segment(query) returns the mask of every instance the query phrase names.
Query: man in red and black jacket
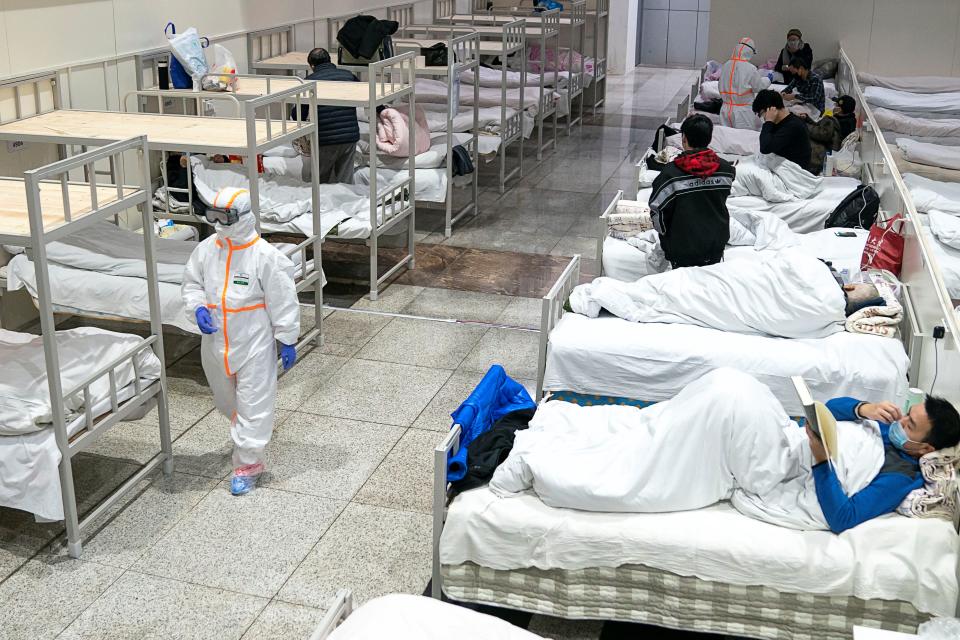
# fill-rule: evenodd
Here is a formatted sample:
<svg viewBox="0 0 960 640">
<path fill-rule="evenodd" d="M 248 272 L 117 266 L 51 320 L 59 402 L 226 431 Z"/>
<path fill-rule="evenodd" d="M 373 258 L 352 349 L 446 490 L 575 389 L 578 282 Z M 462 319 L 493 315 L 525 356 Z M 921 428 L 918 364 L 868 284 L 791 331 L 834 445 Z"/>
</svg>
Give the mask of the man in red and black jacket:
<svg viewBox="0 0 960 640">
<path fill-rule="evenodd" d="M 708 148 L 712 138 L 713 124 L 706 116 L 697 114 L 686 118 L 681 127 L 682 141 L 684 152 L 662 170 L 654 182 L 649 202 L 653 224 L 659 235 L 662 250 L 674 268 L 715 264 L 722 260 L 724 249 L 729 237 L 729 215 L 726 204 L 736 173 L 734 167 Z"/>
</svg>

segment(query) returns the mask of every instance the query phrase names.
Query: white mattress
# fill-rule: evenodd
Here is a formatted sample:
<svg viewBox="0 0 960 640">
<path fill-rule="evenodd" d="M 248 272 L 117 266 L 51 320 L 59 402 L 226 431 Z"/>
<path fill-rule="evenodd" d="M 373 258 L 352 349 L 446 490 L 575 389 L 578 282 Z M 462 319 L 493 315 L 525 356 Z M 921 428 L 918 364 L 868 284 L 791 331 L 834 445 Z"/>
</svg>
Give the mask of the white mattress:
<svg viewBox="0 0 960 640">
<path fill-rule="evenodd" d="M 815 399 L 825 401 L 835 397 L 884 398 L 899 403 L 905 395 L 908 358 L 899 340 L 843 332 L 821 339 L 785 339 L 730 333 L 695 326 L 671 324 L 639 324 L 608 316 L 593 319 L 567 312 L 551 332 L 543 389 L 550 391 L 566 390 L 585 394 L 626 397 L 646 401 L 662 401 L 670 398 L 706 372 L 719 367 L 732 367 L 749 373 L 768 386 L 791 415 L 802 415 L 802 409 L 790 380 L 791 376 L 802 375 L 807 381 Z"/>
<path fill-rule="evenodd" d="M 903 178 L 904 182 L 910 192 L 914 204 L 919 212 L 925 213 L 931 210 L 936 210 L 960 216 L 960 183 L 939 181 L 911 173 L 904 173 Z"/>
<path fill-rule="evenodd" d="M 838 535 L 823 531 L 801 531 L 783 528 L 746 517 L 724 502 L 702 510 L 660 514 L 608 514 L 547 507 L 531 491 L 512 498 L 498 498 L 485 487 L 461 493 L 450 505 L 440 544 L 440 560 L 445 566 L 473 562 L 492 569 L 505 570 L 527 568 L 572 570 L 638 564 L 683 575 L 736 585 L 763 585 L 777 590 L 832 596 L 910 601 L 918 610 L 938 615 L 954 615 L 958 592 L 956 569 L 960 540 L 948 521 L 922 520 L 893 515 L 877 518 Z"/>
<path fill-rule="evenodd" d="M 706 81 L 701 83 L 700 92 L 700 96 L 701 100 L 721 99 L 718 80 Z M 832 80 L 824 80 L 824 88 L 825 98 L 830 99 L 836 98 L 838 94 L 835 84 Z M 786 84 L 773 83 L 768 88 L 775 91 L 780 92 L 786 88 Z"/>
<path fill-rule="evenodd" d="M 911 136 L 934 138 L 946 137 L 951 138 L 960 138 L 960 119 L 950 118 L 921 118 L 909 116 L 892 110 L 879 107 L 872 110 L 878 125 L 886 132 L 890 131 Z"/>
<path fill-rule="evenodd" d="M 955 170 L 960 170 L 960 148 L 945 145 L 921 142 L 906 137 L 897 138 L 896 143 L 908 161 L 915 163 Z"/>
<path fill-rule="evenodd" d="M 542 638 L 498 618 L 428 597 L 403 594 L 392 594 L 371 600 L 349 615 L 345 621 L 329 636 L 329 640 L 371 640 L 377 638 L 396 640 L 448 640 L 455 638 L 462 640 L 537 640 Z"/>
<path fill-rule="evenodd" d="M 884 76 L 863 72 L 858 72 L 857 77 L 860 84 L 920 94 L 932 94 L 948 92 L 960 92 L 960 78 L 954 77 L 932 76 Z"/>
<path fill-rule="evenodd" d="M 145 294 L 146 284 L 142 278 L 119 276 L 50 264 L 49 269 L 53 304 L 57 312 L 94 316 L 150 321 L 149 305 Z M 162 323 L 192 333 L 198 333 L 197 325 L 187 320 L 179 284 L 159 282 L 159 291 Z M 8 289 L 15 290 L 25 287 L 30 295 L 36 299 L 37 293 L 33 264 L 25 254 L 13 258 L 7 266 Z"/>
<path fill-rule="evenodd" d="M 913 114 L 937 114 L 955 116 L 960 115 L 960 92 L 944 93 L 933 93 L 921 94 L 873 86 L 867 86 L 864 91 L 864 97 L 870 105 Z"/>
</svg>

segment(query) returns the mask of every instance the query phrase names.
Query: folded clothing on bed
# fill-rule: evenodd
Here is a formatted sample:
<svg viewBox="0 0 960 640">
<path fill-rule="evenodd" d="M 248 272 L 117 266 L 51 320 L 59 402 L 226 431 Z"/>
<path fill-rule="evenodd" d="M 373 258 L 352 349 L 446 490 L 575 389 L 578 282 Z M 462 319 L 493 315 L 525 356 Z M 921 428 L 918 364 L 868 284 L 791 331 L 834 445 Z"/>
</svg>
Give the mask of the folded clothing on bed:
<svg viewBox="0 0 960 640">
<path fill-rule="evenodd" d="M 702 267 L 685 268 L 648 276 L 630 284 L 603 276 L 590 283 L 577 286 L 569 297 L 573 312 L 596 318 L 602 308 L 616 316 L 632 322 L 689 324 L 731 332 L 794 338 L 822 338 L 843 330 L 845 302 L 843 293 L 827 266 L 821 261 L 791 248 L 778 251 L 759 262 L 733 261 Z"/>
<path fill-rule="evenodd" d="M 542 403 L 527 430 L 519 431 L 507 460 L 496 469 L 489 486 L 495 494 L 509 496 L 531 488 L 547 506 L 604 512 L 653 513 L 700 509 L 727 499 L 743 514 L 777 525 L 804 530 L 829 529 L 818 500 L 813 475 L 813 460 L 807 435 L 789 417 L 770 389 L 748 374 L 734 369 L 714 369 L 686 387 L 674 398 L 645 408 L 615 405 L 585 406 L 562 402 Z M 884 461 L 884 445 L 876 422 L 838 423 L 839 450 L 846 453 L 832 463 L 845 493 L 852 496 L 875 479 Z"/>
<path fill-rule="evenodd" d="M 49 392 L 42 337 L 37 335 L 0 330 L 0 360 L 5 364 L 0 369 L 0 436 L 19 435 L 41 430 L 52 424 L 52 407 Z M 62 388 L 65 393 L 71 391 L 98 367 L 121 356 L 141 341 L 141 337 L 88 327 L 57 331 L 56 336 L 60 360 L 60 372 Z M 141 379 L 152 380 L 160 378 L 161 363 L 149 348 L 138 353 L 136 357 Z M 95 404 L 110 396 L 110 382 L 108 376 L 104 375 L 89 386 L 91 403 Z M 128 359 L 115 368 L 117 387 L 123 387 L 133 383 L 135 372 L 133 364 Z M 64 399 L 67 423 L 85 410 L 83 393 Z"/>
<path fill-rule="evenodd" d="M 924 479 L 924 486 L 911 492 L 897 508 L 897 512 L 910 517 L 927 518 L 941 518 L 952 522 L 957 512 L 957 466 L 960 462 L 960 452 L 956 446 L 927 453 L 919 459 L 921 473 Z"/>
<path fill-rule="evenodd" d="M 424 113 L 421 108 L 416 109 L 414 125 L 411 130 L 408 108 L 386 108 L 378 113 L 378 118 L 376 139 L 378 150 L 390 156 L 409 158 L 411 139 L 414 143 L 414 155 L 423 153 L 429 149 L 431 145 L 430 134 Z"/>
<path fill-rule="evenodd" d="M 884 305 L 864 307 L 852 313 L 845 321 L 845 329 L 851 332 L 892 338 L 897 336 L 899 326 L 903 320 L 903 309 L 891 288 L 882 284 L 876 285 L 884 301 Z"/>
</svg>

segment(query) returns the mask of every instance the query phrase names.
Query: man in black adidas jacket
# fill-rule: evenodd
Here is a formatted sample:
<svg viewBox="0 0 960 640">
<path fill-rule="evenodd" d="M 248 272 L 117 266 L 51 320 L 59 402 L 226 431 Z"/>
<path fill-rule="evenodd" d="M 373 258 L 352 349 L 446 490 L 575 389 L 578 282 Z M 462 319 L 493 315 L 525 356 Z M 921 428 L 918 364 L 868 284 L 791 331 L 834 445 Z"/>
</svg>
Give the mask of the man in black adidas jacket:
<svg viewBox="0 0 960 640">
<path fill-rule="evenodd" d="M 353 183 L 355 147 L 360 138 L 358 122 L 355 107 L 346 107 L 318 106 L 317 129 L 319 148 L 317 152 L 320 169 L 319 183 Z M 329 53 L 325 49 L 315 48 L 309 53 L 307 61 L 312 70 L 305 80 L 355 82 L 359 81 L 352 73 L 333 64 Z M 304 162 L 303 179 L 308 181 L 310 177 L 310 162 Z M 302 108 L 302 119 L 310 119 L 308 106 Z M 308 149 L 300 149 L 305 155 L 313 152 Z"/>
<path fill-rule="evenodd" d="M 713 123 L 705 116 L 697 114 L 686 118 L 681 127 L 682 141 L 684 152 L 662 170 L 654 182 L 649 202 L 653 224 L 659 235 L 662 250 L 674 268 L 715 264 L 722 260 L 724 248 L 729 238 L 729 215 L 726 204 L 736 173 L 732 165 L 707 148 L 712 139 Z"/>
</svg>

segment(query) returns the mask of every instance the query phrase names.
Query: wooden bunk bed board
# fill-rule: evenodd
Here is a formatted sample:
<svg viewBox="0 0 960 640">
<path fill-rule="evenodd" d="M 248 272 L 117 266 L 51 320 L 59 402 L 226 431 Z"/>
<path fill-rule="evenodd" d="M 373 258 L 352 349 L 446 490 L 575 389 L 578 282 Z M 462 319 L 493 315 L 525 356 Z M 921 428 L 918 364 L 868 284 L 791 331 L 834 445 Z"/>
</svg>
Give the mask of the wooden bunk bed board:
<svg viewBox="0 0 960 640">
<path fill-rule="evenodd" d="M 393 42 L 398 51 L 408 51 L 414 48 L 428 48 L 440 43 L 447 43 L 449 40 L 434 38 L 395 38 Z M 478 50 L 479 55 L 500 55 L 520 49 L 516 46 L 506 50 L 502 41 L 494 41 L 480 40 Z"/>
<path fill-rule="evenodd" d="M 25 183 L 23 179 L 2 177 L 0 181 L 0 234 L 4 235 L 29 237 L 31 233 L 29 219 Z M 66 224 L 64 212 L 61 182 L 55 181 L 45 181 L 40 183 L 40 200 L 43 217 L 44 231 L 50 231 Z M 92 207 L 89 184 L 68 183 L 68 190 L 72 221 L 90 214 Z M 111 185 L 97 186 L 98 208 L 108 205 L 118 200 L 116 187 Z M 123 187 L 124 198 L 136 194 L 137 188 Z"/>
<path fill-rule="evenodd" d="M 334 100 L 342 102 L 351 102 L 360 107 L 370 102 L 369 84 L 365 82 L 316 81 L 317 95 L 318 104 L 324 104 L 326 100 Z M 393 84 L 377 85 L 376 100 L 388 99 L 399 94 L 411 86 L 397 82 Z"/>
<path fill-rule="evenodd" d="M 542 18 L 537 16 L 519 16 L 497 15 L 479 15 L 472 16 L 468 14 L 456 14 L 456 15 L 437 18 L 438 21 L 461 23 L 465 25 L 476 22 L 487 23 L 494 22 L 498 24 L 506 24 L 523 18 L 527 23 L 538 24 L 542 23 Z M 560 16 L 558 19 L 561 26 L 568 26 L 573 24 L 573 18 Z"/>
<path fill-rule="evenodd" d="M 309 52 L 303 51 L 291 51 L 280 55 L 260 60 L 254 63 L 254 66 L 273 66 L 289 68 L 306 69 L 310 68 L 307 62 Z"/>
<path fill-rule="evenodd" d="M 238 95 L 247 96 L 264 96 L 270 93 L 283 91 L 294 87 L 303 86 L 304 83 L 298 79 L 282 76 L 270 77 L 269 84 L 270 90 L 268 93 L 267 86 L 268 84 L 266 78 L 256 78 L 242 77 L 237 79 L 237 83 L 235 89 L 230 92 Z"/>
</svg>

